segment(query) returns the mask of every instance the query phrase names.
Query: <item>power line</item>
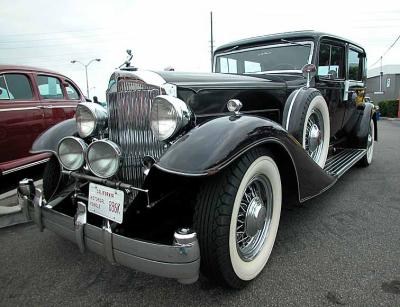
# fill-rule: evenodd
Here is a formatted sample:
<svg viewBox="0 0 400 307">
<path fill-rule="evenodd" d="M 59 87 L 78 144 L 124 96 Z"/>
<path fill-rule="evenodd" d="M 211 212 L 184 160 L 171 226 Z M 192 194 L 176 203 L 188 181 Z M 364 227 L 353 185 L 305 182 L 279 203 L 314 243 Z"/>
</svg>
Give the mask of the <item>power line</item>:
<svg viewBox="0 0 400 307">
<path fill-rule="evenodd" d="M 25 40 L 18 40 L 4 41 L 0 41 L 0 44 L 4 44 L 21 43 L 31 42 L 44 41 L 48 41 L 63 40 L 67 37 L 59 37 L 55 38 L 54 37 L 50 38 L 33 39 Z M 109 33 L 93 34 L 76 34 L 72 37 L 74 38 L 93 37 L 97 37 L 104 36 L 113 35 L 120 32 L 107 32 Z M 2 36 L 1 34 L 0 37 Z"/>
<path fill-rule="evenodd" d="M 29 46 L 9 47 L 0 47 L 0 50 L 5 50 L 27 48 L 41 48 L 43 47 L 50 48 L 62 46 L 70 46 L 72 42 L 68 42 L 70 43 L 51 44 L 39 45 Z M 119 40 L 124 38 L 126 38 L 122 36 L 120 37 L 115 37 L 106 39 L 102 39 L 97 41 L 88 42 L 84 41 L 79 42 L 79 44 L 91 44 L 89 45 L 103 43 L 108 42 L 111 40 Z"/>
<path fill-rule="evenodd" d="M 373 67 L 376 64 L 392 49 L 400 38 L 400 34 L 395 40 L 388 48 L 377 60 L 377 61 L 372 64 L 369 68 Z"/>
<path fill-rule="evenodd" d="M 1 36 L 19 36 L 38 35 L 46 35 L 59 34 L 75 32 L 86 32 L 97 31 L 105 29 L 104 27 L 100 28 L 88 29 L 70 30 L 54 32 L 38 33 L 30 32 L 32 33 L 26 32 L 26 33 L 8 34 L 2 34 Z"/>
</svg>

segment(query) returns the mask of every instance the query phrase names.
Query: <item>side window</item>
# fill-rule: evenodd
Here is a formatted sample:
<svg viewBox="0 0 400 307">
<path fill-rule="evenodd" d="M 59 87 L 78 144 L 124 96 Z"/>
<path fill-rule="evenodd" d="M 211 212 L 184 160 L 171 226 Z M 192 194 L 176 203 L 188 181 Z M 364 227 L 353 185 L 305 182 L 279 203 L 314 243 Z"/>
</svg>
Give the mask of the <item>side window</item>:
<svg viewBox="0 0 400 307">
<path fill-rule="evenodd" d="M 245 74 L 246 73 L 252 73 L 261 72 L 261 64 L 256 62 L 248 61 L 244 61 Z"/>
<path fill-rule="evenodd" d="M 64 98 L 60 83 L 60 82 L 57 78 L 49 76 L 39 75 L 37 78 L 38 86 L 40 95 L 45 99 L 62 99 Z"/>
<path fill-rule="evenodd" d="M 17 74 L 9 73 L 11 74 L 6 74 L 0 77 L 0 100 L 33 100 L 33 94 L 29 79 L 26 75 L 22 74 Z"/>
<path fill-rule="evenodd" d="M 349 79 L 352 80 L 358 81 L 362 81 L 363 57 L 359 52 L 349 49 L 348 56 L 348 69 Z"/>
<path fill-rule="evenodd" d="M 237 73 L 237 60 L 235 59 L 225 57 L 221 57 L 219 62 L 220 66 L 220 72 L 223 73 Z"/>
<path fill-rule="evenodd" d="M 80 98 L 79 92 L 77 90 L 72 84 L 72 83 L 67 80 L 65 80 L 68 85 L 68 86 L 64 87 L 66 88 L 67 96 L 68 94 L 68 99 L 73 100 L 79 100 Z"/>
<path fill-rule="evenodd" d="M 0 100 L 9 100 L 11 99 L 6 85 L 4 76 L 1 75 L 0 78 Z"/>
<path fill-rule="evenodd" d="M 331 78 L 336 79 L 344 78 L 344 46 L 338 46 L 325 43 L 321 43 L 320 48 L 319 54 L 318 73 L 319 76 L 326 76 Z"/>
</svg>

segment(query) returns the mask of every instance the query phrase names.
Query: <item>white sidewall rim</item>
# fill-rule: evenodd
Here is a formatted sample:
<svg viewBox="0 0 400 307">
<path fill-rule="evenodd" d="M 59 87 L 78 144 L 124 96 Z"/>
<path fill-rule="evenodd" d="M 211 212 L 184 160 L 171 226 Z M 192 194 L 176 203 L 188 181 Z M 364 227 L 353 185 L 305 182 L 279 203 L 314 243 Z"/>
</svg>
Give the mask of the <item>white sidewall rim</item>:
<svg viewBox="0 0 400 307">
<path fill-rule="evenodd" d="M 322 168 L 324 168 L 326 161 L 329 148 L 330 132 L 329 111 L 326 102 L 322 96 L 318 95 L 318 96 L 314 97 L 311 102 L 308 108 L 305 119 L 303 129 L 303 134 L 302 143 L 304 149 L 305 147 L 307 122 L 313 110 L 314 109 L 318 109 L 322 115 L 324 128 L 324 144 L 319 160 L 315 162 Z"/>
<path fill-rule="evenodd" d="M 250 165 L 242 179 L 237 192 L 233 206 L 229 234 L 229 250 L 231 263 L 234 271 L 240 280 L 248 281 L 253 279 L 262 271 L 270 256 L 275 240 L 279 224 L 281 209 L 282 195 L 281 180 L 278 167 L 277 166 L 271 157 L 263 156 L 258 158 Z M 247 262 L 243 260 L 238 253 L 236 242 L 236 230 L 237 218 L 241 200 L 246 187 L 249 182 L 256 174 L 263 174 L 268 178 L 271 184 L 273 196 L 273 209 L 271 221 L 267 235 L 263 246 L 257 255 L 253 260 Z"/>
<path fill-rule="evenodd" d="M 374 146 L 375 130 L 373 119 L 371 119 L 370 122 L 370 127 L 371 131 L 372 141 L 371 148 L 370 146 L 369 149 L 367 145 L 367 159 L 368 164 L 371 164 L 373 157 Z M 369 133 L 368 134 L 369 136 Z"/>
</svg>

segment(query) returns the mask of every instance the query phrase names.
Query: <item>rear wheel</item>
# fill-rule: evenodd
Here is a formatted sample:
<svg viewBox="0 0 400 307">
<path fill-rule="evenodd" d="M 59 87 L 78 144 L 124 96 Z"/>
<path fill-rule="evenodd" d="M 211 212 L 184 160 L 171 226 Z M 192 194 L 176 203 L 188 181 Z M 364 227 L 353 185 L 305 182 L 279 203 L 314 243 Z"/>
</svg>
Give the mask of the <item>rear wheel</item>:
<svg viewBox="0 0 400 307">
<path fill-rule="evenodd" d="M 367 139 L 367 147 L 366 149 L 367 151 L 363 158 L 360 161 L 360 165 L 366 167 L 367 167 L 372 163 L 374 147 L 375 133 L 375 127 L 373 119 L 370 120 L 370 125 L 368 134 Z"/>
<path fill-rule="evenodd" d="M 256 277 L 263 269 L 268 260 L 274 244 L 280 219 L 282 192 L 280 174 L 277 166 L 269 152 L 262 149 L 253 149 L 240 158 L 228 168 L 207 182 L 201 189 L 197 199 L 194 218 L 194 226 L 198 235 L 201 252 L 201 270 L 206 276 L 232 288 L 241 288 Z"/>
</svg>

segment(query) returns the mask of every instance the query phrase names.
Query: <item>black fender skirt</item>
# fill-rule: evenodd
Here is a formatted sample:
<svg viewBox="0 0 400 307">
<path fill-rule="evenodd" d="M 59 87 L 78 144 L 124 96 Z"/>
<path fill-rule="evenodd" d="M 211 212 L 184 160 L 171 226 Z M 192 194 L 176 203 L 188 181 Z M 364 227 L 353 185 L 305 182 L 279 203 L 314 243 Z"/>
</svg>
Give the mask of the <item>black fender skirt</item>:
<svg viewBox="0 0 400 307">
<path fill-rule="evenodd" d="M 57 147 L 60 140 L 65 137 L 68 136 L 76 135 L 77 131 L 76 122 L 75 118 L 72 118 L 61 122 L 48 129 L 40 135 L 34 142 L 30 151 L 32 153 L 50 152 L 55 153 L 57 152 Z"/>
<path fill-rule="evenodd" d="M 171 145 L 155 165 L 160 170 L 175 174 L 186 176 L 205 176 L 215 174 L 239 157 L 248 150 L 256 146 L 272 144 L 281 146 L 288 154 L 289 159 L 288 163 L 292 163 L 296 172 L 299 194 L 299 198 L 301 202 L 320 194 L 334 184 L 336 179 L 329 175 L 312 160 L 297 141 L 278 124 L 270 120 L 254 116 L 225 116 L 214 119 L 194 128 Z"/>
</svg>

